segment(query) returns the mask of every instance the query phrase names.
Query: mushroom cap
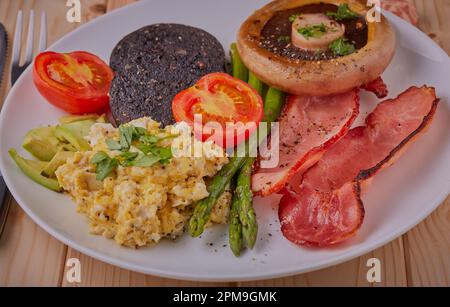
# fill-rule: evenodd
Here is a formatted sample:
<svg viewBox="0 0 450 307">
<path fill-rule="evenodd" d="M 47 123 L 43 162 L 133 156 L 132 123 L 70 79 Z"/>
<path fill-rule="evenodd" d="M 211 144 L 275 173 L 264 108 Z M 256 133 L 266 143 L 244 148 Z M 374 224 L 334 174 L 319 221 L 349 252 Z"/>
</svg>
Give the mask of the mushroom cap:
<svg viewBox="0 0 450 307">
<path fill-rule="evenodd" d="M 337 5 L 347 3 L 350 9 L 362 16 L 366 16 L 370 9 L 363 0 L 279 0 L 270 3 L 257 11 L 243 23 L 238 33 L 237 42 L 238 50 L 245 65 L 261 80 L 267 84 L 291 94 L 300 95 L 306 95 L 323 96 L 345 92 L 357 87 L 365 85 L 379 77 L 390 63 L 395 53 L 396 40 L 394 32 L 386 18 L 381 16 L 381 22 L 368 22 L 368 40 L 366 45 L 352 54 L 332 59 L 315 61 L 307 60 L 293 60 L 271 52 L 260 46 L 261 34 L 263 28 L 276 12 L 292 9 L 311 4 L 327 3 Z"/>
</svg>

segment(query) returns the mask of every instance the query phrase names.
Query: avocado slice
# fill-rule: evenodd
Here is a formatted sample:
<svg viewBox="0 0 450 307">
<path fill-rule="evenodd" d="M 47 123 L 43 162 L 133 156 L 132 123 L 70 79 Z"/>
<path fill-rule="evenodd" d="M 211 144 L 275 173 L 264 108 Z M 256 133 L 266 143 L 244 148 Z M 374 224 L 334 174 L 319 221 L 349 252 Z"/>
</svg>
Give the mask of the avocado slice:
<svg viewBox="0 0 450 307">
<path fill-rule="evenodd" d="M 33 155 L 33 156 L 42 161 L 48 161 L 52 160 L 58 150 L 58 146 L 61 144 L 55 135 L 55 127 L 41 127 L 29 131 L 25 137 L 23 144 L 23 148 Z"/>
<path fill-rule="evenodd" d="M 74 123 L 62 126 L 57 126 L 55 130 L 55 134 L 58 139 L 64 142 L 66 142 L 70 144 L 74 147 L 75 147 L 77 151 L 86 151 L 90 149 L 89 143 L 82 136 L 83 131 L 78 130 L 73 127 L 69 127 L 68 125 L 72 125 L 76 123 Z"/>
<path fill-rule="evenodd" d="M 97 123 L 95 120 L 82 120 L 84 121 L 80 121 L 69 123 L 70 124 L 60 125 L 63 127 L 69 130 L 75 135 L 79 138 L 85 140 L 85 137 L 89 135 L 92 126 Z"/>
<path fill-rule="evenodd" d="M 56 179 L 51 179 L 41 175 L 43 169 L 47 163 L 39 161 L 35 161 L 29 160 L 23 158 L 17 153 L 15 149 L 10 149 L 9 153 L 11 157 L 22 171 L 26 175 L 31 179 L 37 183 L 51 190 L 58 192 L 62 191 L 61 187 Z"/>
<path fill-rule="evenodd" d="M 66 151 L 62 149 L 60 149 L 56 154 L 53 159 L 49 162 L 45 168 L 43 169 L 42 174 L 46 176 L 47 177 L 55 177 L 55 173 L 58 168 L 64 164 L 65 164 L 68 159 L 74 156 L 74 152 Z"/>
<path fill-rule="evenodd" d="M 106 123 L 107 121 L 106 115 L 104 114 L 100 116 L 96 114 L 89 114 L 85 115 L 71 115 L 60 118 L 59 121 L 61 125 L 71 124 L 72 123 L 81 121 L 92 120 L 98 123 Z"/>
<path fill-rule="evenodd" d="M 60 124 L 63 125 L 69 124 L 75 122 L 89 120 L 97 121 L 97 118 L 98 120 L 100 116 L 96 114 L 89 114 L 85 115 L 72 115 L 61 117 L 59 120 Z"/>
</svg>

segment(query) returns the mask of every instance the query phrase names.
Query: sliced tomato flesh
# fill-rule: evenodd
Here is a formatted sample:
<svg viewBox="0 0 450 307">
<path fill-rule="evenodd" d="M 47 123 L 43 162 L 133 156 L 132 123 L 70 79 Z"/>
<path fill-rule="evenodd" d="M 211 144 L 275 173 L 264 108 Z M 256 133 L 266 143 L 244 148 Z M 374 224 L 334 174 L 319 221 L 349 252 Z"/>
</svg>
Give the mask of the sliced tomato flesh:
<svg viewBox="0 0 450 307">
<path fill-rule="evenodd" d="M 223 129 L 214 129 L 214 133 L 202 132 L 201 137 L 203 141 L 211 139 L 218 144 L 228 148 L 235 146 L 247 138 L 256 128 L 262 119 L 264 110 L 261 96 L 251 87 L 246 83 L 227 74 L 223 73 L 213 73 L 204 77 L 194 86 L 178 94 L 174 99 L 172 108 L 174 117 L 178 122 L 183 121 L 194 126 L 195 115 L 201 115 L 201 122 L 202 126 L 214 124 L 214 127 L 220 127 Z M 228 144 L 229 140 L 233 140 L 232 144 Z"/>
<path fill-rule="evenodd" d="M 113 73 L 106 63 L 96 56 L 86 52 L 79 51 L 67 54 L 52 52 L 46 52 L 42 53 L 36 58 L 34 66 L 33 75 L 34 83 L 39 91 L 49 102 L 62 109 L 68 112 L 76 114 L 91 113 L 105 109 L 109 101 L 109 90 L 111 82 L 113 78 Z"/>
</svg>

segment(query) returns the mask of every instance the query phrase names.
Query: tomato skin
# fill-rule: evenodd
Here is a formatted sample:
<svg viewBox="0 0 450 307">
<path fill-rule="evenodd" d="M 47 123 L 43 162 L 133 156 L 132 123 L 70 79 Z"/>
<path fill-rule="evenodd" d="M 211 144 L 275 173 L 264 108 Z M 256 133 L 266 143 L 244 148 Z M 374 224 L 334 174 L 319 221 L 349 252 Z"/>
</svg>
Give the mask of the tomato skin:
<svg viewBox="0 0 450 307">
<path fill-rule="evenodd" d="M 108 65 L 95 55 L 82 51 L 78 51 L 67 54 L 62 54 L 54 52 L 45 52 L 38 55 L 35 60 L 33 67 L 33 80 L 36 87 L 42 96 L 49 102 L 55 106 L 69 113 L 77 115 L 92 113 L 100 113 L 108 107 L 109 103 L 109 90 L 111 82 L 114 76 L 113 72 Z M 93 73 L 93 66 L 98 74 L 94 74 L 94 77 L 102 78 L 101 85 L 97 84 L 91 84 L 84 87 L 80 86 L 69 86 L 52 78 L 48 70 L 48 65 L 55 64 L 63 66 L 65 57 L 69 57 L 74 60 L 75 65 L 82 63 L 82 64 L 91 65 L 91 73 Z"/>
<path fill-rule="evenodd" d="M 264 107 L 262 98 L 256 90 L 246 83 L 225 73 L 213 73 L 203 77 L 192 87 L 179 93 L 174 99 L 172 105 L 173 116 L 177 122 L 185 122 L 194 127 L 194 133 L 196 138 L 202 141 L 213 140 L 216 144 L 226 148 L 231 148 L 236 146 L 247 139 L 256 130 L 264 115 Z M 197 131 L 197 125 L 194 125 L 194 116 L 197 114 L 203 114 L 202 131 Z M 234 123 L 249 124 L 248 129 L 245 129 L 237 125 L 230 129 L 226 129 L 226 123 Z M 209 133 L 204 130 L 212 123 L 220 124 L 217 129 Z"/>
</svg>

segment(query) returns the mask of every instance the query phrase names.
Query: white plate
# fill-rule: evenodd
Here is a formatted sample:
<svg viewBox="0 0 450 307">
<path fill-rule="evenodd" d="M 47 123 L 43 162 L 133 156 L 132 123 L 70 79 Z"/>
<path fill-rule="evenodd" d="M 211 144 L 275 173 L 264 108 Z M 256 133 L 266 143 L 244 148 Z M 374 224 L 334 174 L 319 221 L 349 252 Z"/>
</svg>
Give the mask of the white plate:
<svg viewBox="0 0 450 307">
<path fill-rule="evenodd" d="M 367 213 L 364 225 L 357 236 L 344 244 L 328 249 L 312 249 L 300 248 L 285 240 L 280 232 L 276 211 L 277 197 L 263 200 L 258 198 L 255 203 L 260 225 L 260 237 L 254 251 L 245 253 L 241 258 L 235 258 L 227 247 L 222 246 L 227 243 L 226 227 L 217 227 L 208 231 L 199 239 L 193 239 L 186 235 L 175 243 L 166 241 L 155 247 L 138 250 L 131 250 L 117 246 L 113 241 L 90 235 L 85 218 L 77 214 L 74 203 L 66 196 L 51 192 L 29 180 L 11 161 L 7 152 L 10 147 L 19 148 L 26 132 L 33 127 L 55 123 L 63 113 L 49 105 L 38 93 L 32 83 L 31 71 L 27 70 L 14 87 L 7 98 L 0 120 L 0 167 L 11 192 L 28 215 L 49 233 L 66 244 L 85 254 L 120 267 L 149 274 L 179 279 L 209 281 L 235 281 L 273 278 L 316 270 L 360 256 L 385 244 L 406 232 L 430 214 L 449 194 L 450 176 L 450 62 L 447 54 L 423 33 L 393 15 L 387 14 L 397 32 L 398 42 L 396 57 L 383 77 L 389 86 L 392 97 L 413 85 L 427 84 L 435 86 L 441 101 L 435 120 L 429 132 L 414 144 L 397 164 L 376 177 L 368 195 L 364 197 Z M 145 25 L 160 22 L 176 22 L 200 27 L 215 35 L 227 48 L 235 39 L 237 29 L 247 16 L 268 1 L 262 0 L 243 1 L 195 0 L 156 0 L 140 2 L 99 18 L 71 33 L 52 46 L 52 50 L 61 51 L 85 50 L 96 54 L 107 60 L 113 47 L 124 35 Z M 368 111 L 376 101 L 371 94 L 363 94 L 362 103 Z"/>
</svg>

